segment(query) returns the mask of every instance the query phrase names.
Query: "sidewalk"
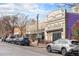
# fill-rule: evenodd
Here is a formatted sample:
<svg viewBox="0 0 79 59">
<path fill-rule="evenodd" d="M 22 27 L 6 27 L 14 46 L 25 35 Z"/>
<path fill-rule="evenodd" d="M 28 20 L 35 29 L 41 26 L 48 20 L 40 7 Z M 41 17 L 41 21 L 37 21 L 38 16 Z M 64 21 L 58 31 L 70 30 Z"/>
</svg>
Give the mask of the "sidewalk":
<svg viewBox="0 0 79 59">
<path fill-rule="evenodd" d="M 42 48 L 46 48 L 46 44 L 40 44 L 36 47 Z"/>
<path fill-rule="evenodd" d="M 33 47 L 44 48 L 46 47 L 46 44 L 39 43 L 37 46 L 37 42 L 32 42 L 30 45 Z"/>
</svg>

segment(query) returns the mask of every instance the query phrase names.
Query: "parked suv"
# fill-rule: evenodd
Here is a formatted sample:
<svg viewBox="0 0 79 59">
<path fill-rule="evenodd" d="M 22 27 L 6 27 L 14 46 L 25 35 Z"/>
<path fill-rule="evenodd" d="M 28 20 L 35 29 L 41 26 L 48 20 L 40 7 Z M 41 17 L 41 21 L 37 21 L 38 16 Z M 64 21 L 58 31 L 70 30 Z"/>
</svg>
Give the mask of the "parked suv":
<svg viewBox="0 0 79 59">
<path fill-rule="evenodd" d="M 79 55 L 79 41 L 75 40 L 62 39 L 59 39 L 57 40 L 52 43 L 47 44 L 47 51 L 49 52 L 56 51 L 61 52 L 62 55 L 66 55 L 67 53 L 71 53 Z"/>
</svg>

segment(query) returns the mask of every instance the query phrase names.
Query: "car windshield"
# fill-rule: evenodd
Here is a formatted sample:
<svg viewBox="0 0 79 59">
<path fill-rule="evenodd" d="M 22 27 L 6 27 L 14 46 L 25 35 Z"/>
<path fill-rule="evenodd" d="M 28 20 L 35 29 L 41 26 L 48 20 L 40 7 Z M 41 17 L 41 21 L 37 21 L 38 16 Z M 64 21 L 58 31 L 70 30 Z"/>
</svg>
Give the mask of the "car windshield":
<svg viewBox="0 0 79 59">
<path fill-rule="evenodd" d="M 79 41 L 72 41 L 71 43 L 75 45 L 79 45 Z"/>
</svg>

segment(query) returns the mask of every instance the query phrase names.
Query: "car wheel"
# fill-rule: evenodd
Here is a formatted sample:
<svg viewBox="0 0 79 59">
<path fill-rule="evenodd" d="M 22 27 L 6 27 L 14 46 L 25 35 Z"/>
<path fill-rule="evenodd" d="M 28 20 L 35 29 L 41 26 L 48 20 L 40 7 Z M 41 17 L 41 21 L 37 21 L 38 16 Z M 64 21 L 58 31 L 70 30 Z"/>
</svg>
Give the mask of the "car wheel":
<svg viewBox="0 0 79 59">
<path fill-rule="evenodd" d="M 67 52 L 66 48 L 62 48 L 61 50 L 61 54 L 65 56 L 67 53 Z"/>
<path fill-rule="evenodd" d="M 48 52 L 52 52 L 51 47 L 52 46 L 48 46 L 47 49 Z"/>
</svg>

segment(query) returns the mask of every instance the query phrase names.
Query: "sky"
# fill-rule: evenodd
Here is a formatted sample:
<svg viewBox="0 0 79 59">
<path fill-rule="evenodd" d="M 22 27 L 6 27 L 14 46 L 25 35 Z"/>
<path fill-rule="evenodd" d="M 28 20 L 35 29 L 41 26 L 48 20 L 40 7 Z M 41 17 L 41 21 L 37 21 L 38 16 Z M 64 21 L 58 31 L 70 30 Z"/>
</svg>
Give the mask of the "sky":
<svg viewBox="0 0 79 59">
<path fill-rule="evenodd" d="M 71 6 L 74 4 L 70 4 L 64 3 L 66 4 L 62 3 L 0 3 L 0 11 L 1 15 L 0 13 L 1 17 L 2 15 L 11 14 L 18 14 L 18 13 L 24 16 L 28 16 L 29 20 L 31 18 L 35 18 L 35 20 L 38 13 L 39 15 L 39 20 L 41 21 L 45 20 L 48 14 L 53 11 L 61 8 L 69 10 L 68 11 L 68 13 L 71 9 Z"/>
</svg>

